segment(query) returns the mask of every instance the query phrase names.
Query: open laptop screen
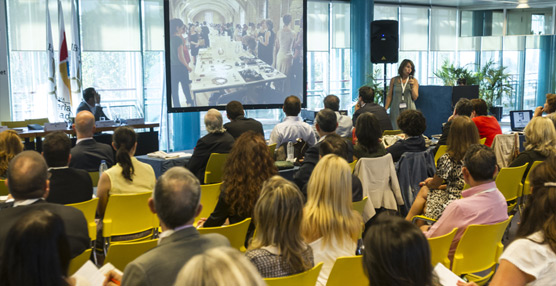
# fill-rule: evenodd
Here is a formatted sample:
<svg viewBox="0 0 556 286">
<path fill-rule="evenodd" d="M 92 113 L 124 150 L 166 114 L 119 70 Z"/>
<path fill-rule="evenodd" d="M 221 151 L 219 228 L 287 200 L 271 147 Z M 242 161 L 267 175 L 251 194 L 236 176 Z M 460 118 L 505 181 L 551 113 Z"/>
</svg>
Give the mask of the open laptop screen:
<svg viewBox="0 0 556 286">
<path fill-rule="evenodd" d="M 510 115 L 511 127 L 512 131 L 522 131 L 525 127 L 530 121 L 532 119 L 533 113 L 531 110 L 519 110 L 517 111 L 510 111 Z"/>
</svg>

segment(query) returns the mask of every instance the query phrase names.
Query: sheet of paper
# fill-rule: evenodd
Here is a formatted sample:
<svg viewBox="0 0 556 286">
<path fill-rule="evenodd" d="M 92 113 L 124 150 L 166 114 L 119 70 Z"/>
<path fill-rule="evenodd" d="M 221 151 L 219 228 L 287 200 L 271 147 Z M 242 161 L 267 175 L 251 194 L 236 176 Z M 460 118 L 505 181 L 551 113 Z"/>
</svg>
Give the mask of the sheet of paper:
<svg viewBox="0 0 556 286">
<path fill-rule="evenodd" d="M 84 280 L 89 282 L 91 286 L 102 286 L 103 283 L 105 279 L 105 276 L 103 275 L 92 261 L 89 260 L 72 276 L 79 280 L 80 279 Z"/>
<path fill-rule="evenodd" d="M 117 274 L 122 275 L 123 275 L 123 273 L 113 265 L 110 263 L 106 263 L 108 264 L 103 265 L 98 271 L 105 276 L 106 274 L 112 270 L 116 272 Z"/>
<path fill-rule="evenodd" d="M 456 286 L 458 281 L 462 281 L 465 282 L 465 281 L 456 275 L 442 264 L 438 263 L 434 268 L 434 272 L 438 278 L 441 285 L 446 286 Z"/>
</svg>

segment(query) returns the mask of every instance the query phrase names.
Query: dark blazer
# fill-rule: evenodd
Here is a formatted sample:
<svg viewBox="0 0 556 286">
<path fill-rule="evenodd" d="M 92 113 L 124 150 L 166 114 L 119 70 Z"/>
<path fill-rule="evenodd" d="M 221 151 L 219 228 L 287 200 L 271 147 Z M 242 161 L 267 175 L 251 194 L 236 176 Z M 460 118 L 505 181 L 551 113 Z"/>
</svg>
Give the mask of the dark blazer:
<svg viewBox="0 0 556 286">
<path fill-rule="evenodd" d="M 99 121 L 101 117 L 103 117 L 107 120 L 109 120 L 109 119 L 105 114 L 101 106 L 97 106 L 94 113 L 95 121 Z M 92 110 L 91 110 L 86 102 L 82 101 L 79 105 L 76 111 L 76 114 L 80 112 L 81 111 L 88 111 L 92 112 Z"/>
<path fill-rule="evenodd" d="M 64 222 L 64 224 L 70 248 L 71 258 L 75 257 L 80 254 L 85 250 L 90 247 L 90 241 L 87 224 L 86 220 L 82 212 L 75 208 L 58 204 L 49 203 L 43 200 L 39 200 L 31 205 L 5 208 L 0 210 L 0 221 L 2 222 L 0 225 L 0 250 L 3 254 L 3 249 L 9 230 L 17 221 L 21 217 L 25 214 L 34 209 L 45 209 L 60 216 Z"/>
<path fill-rule="evenodd" d="M 228 123 L 224 124 L 224 128 L 232 135 L 235 140 L 242 134 L 247 131 L 251 130 L 262 135 L 264 139 L 264 132 L 262 124 L 258 121 L 254 119 L 248 118 L 243 117 L 245 116 L 238 116 L 237 118 Z"/>
<path fill-rule="evenodd" d="M 188 168 L 191 172 L 197 176 L 201 183 L 204 183 L 204 178 L 206 166 L 209 159 L 211 153 L 229 153 L 234 143 L 234 139 L 227 131 L 222 133 L 210 133 L 199 139 L 193 153 L 191 158 L 188 164 Z"/>
<path fill-rule="evenodd" d="M 352 122 L 353 120 L 353 126 L 357 125 L 356 124 L 356 121 L 359 115 L 365 112 L 369 112 L 374 114 L 378 120 L 382 131 L 387 130 L 391 130 L 393 129 L 392 124 L 388 115 L 383 107 L 373 102 L 369 103 L 366 103 L 365 106 L 361 107 L 361 108 L 354 112 Z"/>
<path fill-rule="evenodd" d="M 226 237 L 219 234 L 208 234 L 200 235 L 194 226 L 178 231 L 167 237 L 162 239 L 159 245 L 140 256 L 126 266 L 123 277 L 122 286 L 130 285 L 134 286 L 161 285 L 174 285 L 175 280 L 180 270 L 193 256 L 204 253 L 208 249 L 221 246 L 230 246 L 229 242 Z"/>
<path fill-rule="evenodd" d="M 51 203 L 66 204 L 70 204 L 87 201 L 91 199 L 93 194 L 92 180 L 87 171 L 69 167 L 70 168 L 58 169 L 54 169 L 50 170 L 51 175 L 50 180 L 50 189 L 49 194 L 46 200 Z"/>
<path fill-rule="evenodd" d="M 71 160 L 69 164 L 70 167 L 79 169 L 83 169 L 90 172 L 98 171 L 100 166 L 101 160 L 105 160 L 109 168 L 114 164 L 114 152 L 111 146 L 107 144 L 97 142 L 93 139 L 89 139 L 80 142 L 75 146 L 71 149 Z"/>
</svg>

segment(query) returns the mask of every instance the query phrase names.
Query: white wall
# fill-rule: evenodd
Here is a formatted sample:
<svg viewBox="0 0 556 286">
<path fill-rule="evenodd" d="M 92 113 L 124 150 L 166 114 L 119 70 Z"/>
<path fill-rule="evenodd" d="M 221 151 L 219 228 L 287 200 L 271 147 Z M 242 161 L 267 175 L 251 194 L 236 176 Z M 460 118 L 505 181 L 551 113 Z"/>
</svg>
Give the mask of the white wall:
<svg viewBox="0 0 556 286">
<path fill-rule="evenodd" d="M 8 68 L 7 45 L 7 21 L 6 13 L 5 9 L 6 7 L 4 1 L 1 1 L 0 4 L 0 67 L 0 121 L 7 121 L 11 119 L 9 88 Z"/>
</svg>

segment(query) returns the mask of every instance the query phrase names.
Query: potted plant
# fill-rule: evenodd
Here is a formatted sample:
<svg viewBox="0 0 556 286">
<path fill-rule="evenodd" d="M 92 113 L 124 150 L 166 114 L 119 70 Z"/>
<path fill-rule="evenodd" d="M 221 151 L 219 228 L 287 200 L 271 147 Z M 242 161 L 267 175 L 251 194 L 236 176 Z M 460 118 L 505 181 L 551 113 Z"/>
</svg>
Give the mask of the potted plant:
<svg viewBox="0 0 556 286">
<path fill-rule="evenodd" d="M 494 62 L 491 60 L 480 69 L 480 96 L 487 104 L 491 113 L 499 120 L 502 118 L 502 106 L 494 106 L 504 95 L 510 97 L 511 97 L 513 89 L 509 82 L 512 78 L 510 74 L 506 73 L 507 67 L 501 66 L 496 67 Z"/>
<path fill-rule="evenodd" d="M 388 88 L 388 86 L 386 86 L 386 91 L 385 91 L 383 82 L 381 82 L 385 79 L 383 79 L 379 69 L 375 69 L 373 73 L 367 75 L 367 81 L 366 85 L 370 87 L 374 90 L 375 93 L 374 102 L 380 105 L 384 105 L 385 96 L 385 92 L 387 92 Z"/>
<path fill-rule="evenodd" d="M 454 86 L 458 79 L 462 78 L 466 80 L 467 85 L 478 85 L 480 81 L 479 74 L 471 71 L 465 67 L 457 67 L 453 64 L 448 61 L 450 60 L 445 60 L 439 70 L 433 73 L 437 77 L 442 80 L 445 86 Z"/>
</svg>

